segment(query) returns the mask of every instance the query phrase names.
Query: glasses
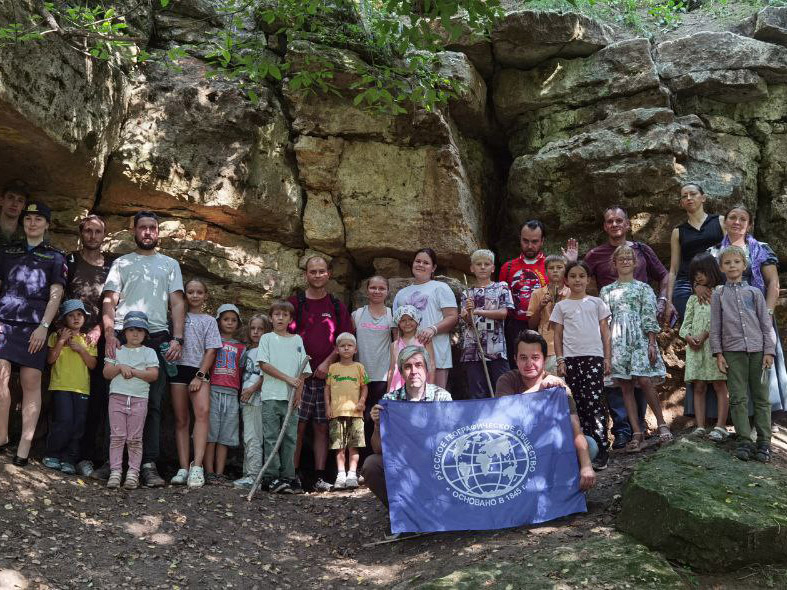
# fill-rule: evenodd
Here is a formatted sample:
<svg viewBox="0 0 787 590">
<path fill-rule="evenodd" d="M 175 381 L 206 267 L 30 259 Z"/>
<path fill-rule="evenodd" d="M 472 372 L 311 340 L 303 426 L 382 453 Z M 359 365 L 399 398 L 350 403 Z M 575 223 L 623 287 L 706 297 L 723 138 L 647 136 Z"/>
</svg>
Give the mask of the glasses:
<svg viewBox="0 0 787 590">
<path fill-rule="evenodd" d="M 635 259 L 632 257 L 619 257 L 615 260 L 617 260 L 617 262 L 634 262 Z"/>
</svg>

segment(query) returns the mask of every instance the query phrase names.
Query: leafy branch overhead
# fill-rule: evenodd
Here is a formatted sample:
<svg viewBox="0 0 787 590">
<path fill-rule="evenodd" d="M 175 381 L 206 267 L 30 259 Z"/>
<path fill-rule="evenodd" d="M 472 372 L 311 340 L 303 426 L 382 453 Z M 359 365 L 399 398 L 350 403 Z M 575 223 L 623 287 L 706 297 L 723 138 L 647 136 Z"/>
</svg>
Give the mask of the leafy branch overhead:
<svg viewBox="0 0 787 590">
<path fill-rule="evenodd" d="M 134 67 L 145 61 L 157 61 L 175 68 L 179 59 L 191 55 L 207 61 L 212 67 L 207 76 L 222 76 L 239 82 L 251 100 L 257 102 L 261 85 L 267 82 L 286 84 L 290 92 L 332 94 L 343 96 L 358 106 L 390 114 L 401 114 L 414 107 L 432 110 L 446 103 L 460 89 L 456 81 L 440 74 L 438 54 L 446 44 L 465 36 L 486 38 L 502 13 L 498 0 L 215 0 L 212 28 L 196 43 L 150 47 L 148 39 L 128 25 L 148 7 L 148 1 L 103 3 L 48 2 L 33 0 L 35 11 L 26 21 L 0 25 L 0 45 L 39 42 L 54 34 L 84 55 L 123 67 Z M 177 11 L 177 0 L 158 0 L 160 11 Z M 293 46 L 310 47 L 310 55 L 293 57 Z M 337 50 L 340 56 L 359 56 L 359 59 L 330 59 L 326 56 Z"/>
</svg>

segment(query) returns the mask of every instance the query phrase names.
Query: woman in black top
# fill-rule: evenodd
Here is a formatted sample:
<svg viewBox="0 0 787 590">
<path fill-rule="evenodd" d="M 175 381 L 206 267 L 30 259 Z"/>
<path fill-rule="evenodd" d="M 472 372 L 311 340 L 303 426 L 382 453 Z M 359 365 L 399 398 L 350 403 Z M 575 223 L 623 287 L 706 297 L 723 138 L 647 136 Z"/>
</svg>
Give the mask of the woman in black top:
<svg viewBox="0 0 787 590">
<path fill-rule="evenodd" d="M 723 216 L 707 214 L 704 208 L 706 196 L 701 186 L 695 183 L 686 183 L 681 188 L 680 206 L 687 212 L 688 220 L 673 229 L 671 237 L 671 254 L 668 289 L 668 293 L 682 322 L 687 302 L 693 291 L 688 269 L 693 257 L 720 243 L 725 234 Z"/>
</svg>

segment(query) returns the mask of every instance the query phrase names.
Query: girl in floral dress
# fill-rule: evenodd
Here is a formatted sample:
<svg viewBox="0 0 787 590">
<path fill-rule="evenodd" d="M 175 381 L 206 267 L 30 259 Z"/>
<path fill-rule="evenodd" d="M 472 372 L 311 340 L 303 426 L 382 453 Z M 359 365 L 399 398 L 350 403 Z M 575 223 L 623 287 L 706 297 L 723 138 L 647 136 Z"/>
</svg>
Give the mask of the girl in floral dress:
<svg viewBox="0 0 787 590">
<path fill-rule="evenodd" d="M 708 382 L 712 382 L 717 401 L 717 424 L 707 436 L 715 442 L 723 442 L 728 436 L 726 426 L 729 404 L 729 395 L 726 383 L 727 376 L 719 371 L 716 360 L 711 353 L 709 338 L 711 312 L 709 303 L 702 303 L 694 293 L 688 300 L 683 323 L 680 329 L 680 336 L 687 341 L 685 369 L 685 382 L 693 384 L 693 396 L 694 412 L 697 426 L 692 434 L 696 436 L 703 436 L 707 433 L 705 428 L 706 408 L 706 393 Z M 706 287 L 712 290 L 725 281 L 716 259 L 711 253 L 703 253 L 694 257 L 690 263 L 689 275 L 695 287 Z"/>
<path fill-rule="evenodd" d="M 664 421 L 658 396 L 655 391 L 655 383 L 664 379 L 667 373 L 656 342 L 656 336 L 660 329 L 657 319 L 656 298 L 650 286 L 633 278 L 636 258 L 633 249 L 627 245 L 621 245 L 613 252 L 612 262 L 618 273 L 618 280 L 602 289 L 599 296 L 609 307 L 612 313 L 611 317 L 612 365 L 611 377 L 621 386 L 629 420 L 632 426 L 639 424 L 634 393 L 635 384 L 642 390 L 651 409 L 656 416 L 660 441 L 665 442 L 672 440 L 672 434 Z M 637 452 L 641 450 L 644 440 L 643 433 L 635 431 L 627 447 L 627 452 Z"/>
</svg>

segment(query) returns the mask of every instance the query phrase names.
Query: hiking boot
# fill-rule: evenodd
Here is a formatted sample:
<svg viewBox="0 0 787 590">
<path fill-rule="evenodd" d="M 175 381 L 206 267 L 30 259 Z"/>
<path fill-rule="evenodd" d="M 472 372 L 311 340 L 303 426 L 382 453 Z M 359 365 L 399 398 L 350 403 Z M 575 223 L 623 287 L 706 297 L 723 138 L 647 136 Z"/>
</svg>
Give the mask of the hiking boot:
<svg viewBox="0 0 787 590">
<path fill-rule="evenodd" d="M 122 472 L 118 470 L 119 471 L 110 471 L 107 481 L 107 488 L 112 489 L 116 489 L 120 487 L 122 476 Z"/>
<path fill-rule="evenodd" d="M 155 463 L 150 462 L 142 465 L 140 473 L 141 483 L 146 487 L 163 487 L 166 483 L 162 477 L 158 473 Z"/>
<path fill-rule="evenodd" d="M 54 457 L 43 457 L 42 464 L 46 467 L 50 469 L 56 470 L 60 470 L 62 464 L 60 460 Z"/>
<path fill-rule="evenodd" d="M 333 488 L 335 490 L 341 490 L 346 488 L 346 481 L 347 477 L 345 472 L 338 472 Z"/>
<path fill-rule="evenodd" d="M 601 448 L 592 463 L 592 466 L 595 471 L 602 471 L 607 469 L 609 457 L 609 452 L 605 449 Z"/>
<path fill-rule="evenodd" d="M 67 475 L 75 475 L 76 473 L 76 469 L 74 465 L 70 463 L 64 462 L 62 463 L 61 464 L 61 472 Z"/>
<path fill-rule="evenodd" d="M 124 489 L 129 490 L 136 490 L 139 486 L 139 473 L 130 471 L 128 471 L 123 485 Z"/>
<path fill-rule="evenodd" d="M 354 489 L 359 487 L 359 481 L 357 475 L 354 473 L 348 473 L 346 477 L 345 486 L 346 489 Z"/>
<path fill-rule="evenodd" d="M 99 469 L 94 469 L 90 476 L 93 480 L 94 479 L 102 481 L 107 481 L 110 476 L 111 469 L 109 463 L 105 463 Z"/>
<path fill-rule="evenodd" d="M 187 482 L 189 471 L 184 468 L 180 468 L 175 475 L 171 478 L 170 483 L 172 485 L 185 485 Z"/>
<path fill-rule="evenodd" d="M 76 466 L 76 470 L 79 475 L 85 477 L 91 477 L 94 470 L 94 467 L 92 462 L 88 460 L 83 460 L 78 462 Z"/>
<path fill-rule="evenodd" d="M 187 481 L 187 487 L 194 489 L 203 487 L 205 485 L 205 481 L 204 468 L 201 466 L 195 466 L 192 464 L 189 469 Z"/>
<path fill-rule="evenodd" d="M 240 489 L 250 490 L 253 486 L 255 482 L 255 478 L 250 476 L 246 476 L 233 482 L 233 487 Z"/>
<path fill-rule="evenodd" d="M 317 492 L 330 492 L 333 486 L 319 477 L 314 484 L 314 490 Z"/>
<path fill-rule="evenodd" d="M 758 443 L 755 456 L 755 459 L 760 462 L 770 462 L 771 456 L 770 445 L 767 443 Z"/>
</svg>

